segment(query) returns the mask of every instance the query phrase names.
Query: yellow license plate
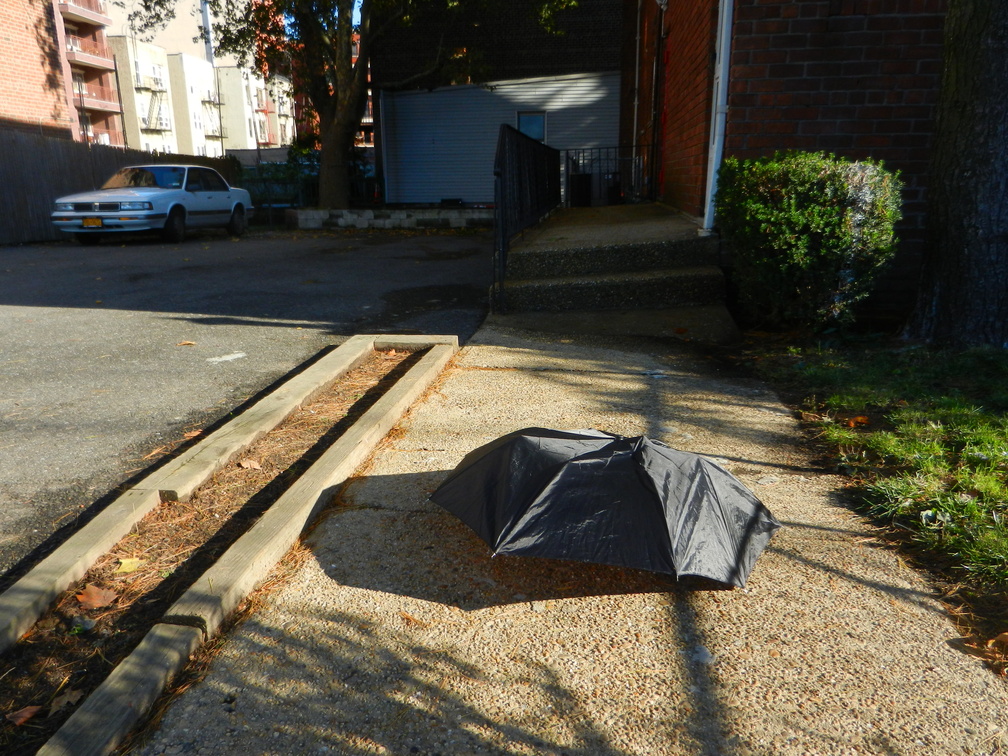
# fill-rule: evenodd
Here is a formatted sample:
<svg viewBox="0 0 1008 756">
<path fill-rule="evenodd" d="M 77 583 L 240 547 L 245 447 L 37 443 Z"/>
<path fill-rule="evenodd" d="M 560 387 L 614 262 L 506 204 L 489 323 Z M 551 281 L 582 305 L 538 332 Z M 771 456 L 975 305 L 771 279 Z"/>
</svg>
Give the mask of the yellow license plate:
<svg viewBox="0 0 1008 756">
<path fill-rule="evenodd" d="M 82 218 L 82 226 L 85 228 L 91 228 L 102 227 L 102 218 Z"/>
</svg>

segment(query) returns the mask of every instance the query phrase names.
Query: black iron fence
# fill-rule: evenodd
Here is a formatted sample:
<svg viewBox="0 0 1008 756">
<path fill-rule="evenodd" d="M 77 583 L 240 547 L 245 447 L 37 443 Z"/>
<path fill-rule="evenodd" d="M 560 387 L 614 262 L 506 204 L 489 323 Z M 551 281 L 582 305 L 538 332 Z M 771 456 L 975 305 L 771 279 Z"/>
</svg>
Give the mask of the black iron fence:
<svg viewBox="0 0 1008 756">
<path fill-rule="evenodd" d="M 255 217 L 257 222 L 271 225 L 283 222 L 285 212 L 287 208 L 316 206 L 318 202 L 318 179 L 317 172 L 306 171 L 303 167 L 289 163 L 264 163 L 242 167 L 241 187 L 249 191 L 255 209 Z"/>
<path fill-rule="evenodd" d="M 495 183 L 495 250 L 492 306 L 499 311 L 501 303 L 500 289 L 503 283 L 510 241 L 522 231 L 537 223 L 562 202 L 561 161 L 559 151 L 527 136 L 510 126 L 503 124 L 500 128 L 494 167 Z"/>
<path fill-rule="evenodd" d="M 563 169 L 563 184 L 565 188 L 565 202 L 566 206 L 581 207 L 618 204 L 624 202 L 636 202 L 653 199 L 653 189 L 654 185 L 652 151 L 648 145 L 596 148 L 569 149 L 564 152 Z"/>
</svg>

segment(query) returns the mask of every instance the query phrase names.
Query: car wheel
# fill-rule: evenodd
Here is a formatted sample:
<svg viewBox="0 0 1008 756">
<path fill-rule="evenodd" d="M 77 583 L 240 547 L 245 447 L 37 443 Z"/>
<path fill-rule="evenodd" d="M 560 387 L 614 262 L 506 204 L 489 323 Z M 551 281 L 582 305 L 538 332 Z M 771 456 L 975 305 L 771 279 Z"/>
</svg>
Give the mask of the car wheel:
<svg viewBox="0 0 1008 756">
<path fill-rule="evenodd" d="M 244 208 L 239 205 L 234 208 L 229 222 L 227 228 L 228 233 L 234 236 L 239 237 L 243 235 L 247 228 L 247 220 Z"/>
<path fill-rule="evenodd" d="M 78 233 L 74 234 L 76 241 L 82 245 L 88 246 L 98 244 L 101 240 L 101 235 L 96 233 Z"/>
<path fill-rule="evenodd" d="M 165 224 L 163 232 L 164 238 L 168 241 L 174 243 L 180 243 L 184 240 L 186 232 L 184 213 L 180 208 L 176 207 L 170 212 Z"/>
</svg>

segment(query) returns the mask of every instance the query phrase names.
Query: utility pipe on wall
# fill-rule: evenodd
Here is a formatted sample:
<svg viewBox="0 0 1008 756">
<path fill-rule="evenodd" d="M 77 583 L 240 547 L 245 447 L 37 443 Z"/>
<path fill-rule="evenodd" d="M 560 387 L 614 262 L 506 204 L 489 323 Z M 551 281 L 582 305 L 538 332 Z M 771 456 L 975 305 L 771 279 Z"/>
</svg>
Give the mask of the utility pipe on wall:
<svg viewBox="0 0 1008 756">
<path fill-rule="evenodd" d="M 719 7 L 713 106 L 712 111 L 711 139 L 709 147 L 708 165 L 703 228 L 709 230 L 714 225 L 714 203 L 717 187 L 717 173 L 723 156 L 725 135 L 730 67 L 730 59 L 734 0 L 720 0 Z"/>
<path fill-rule="evenodd" d="M 635 69 L 633 117 L 632 152 L 633 159 L 637 160 L 638 125 L 639 103 L 640 64 L 641 58 L 641 17 L 643 0 L 638 0 L 637 8 L 636 29 L 636 47 L 634 71 Z"/>
</svg>

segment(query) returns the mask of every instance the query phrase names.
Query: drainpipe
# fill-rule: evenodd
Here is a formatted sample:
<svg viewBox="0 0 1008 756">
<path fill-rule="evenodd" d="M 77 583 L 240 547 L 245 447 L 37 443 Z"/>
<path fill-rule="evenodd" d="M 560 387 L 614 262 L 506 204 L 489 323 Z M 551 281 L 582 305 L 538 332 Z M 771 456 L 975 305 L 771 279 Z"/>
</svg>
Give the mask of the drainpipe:
<svg viewBox="0 0 1008 756">
<path fill-rule="evenodd" d="M 730 65 L 731 38 L 734 0 L 720 0 L 718 20 L 718 36 L 717 40 L 715 76 L 711 137 L 707 175 L 706 202 L 703 224 L 704 230 L 710 230 L 714 223 L 714 200 L 717 188 L 717 173 L 723 156 L 725 136 Z"/>
<path fill-rule="evenodd" d="M 113 55 L 114 72 L 114 76 L 116 87 L 117 98 L 120 110 L 119 115 L 120 124 L 122 129 L 123 145 L 123 149 L 129 149 L 128 138 L 126 134 L 126 128 L 121 85 L 118 66 L 117 57 Z"/>
<path fill-rule="evenodd" d="M 664 21 L 667 8 L 667 0 L 657 0 L 659 8 L 659 15 L 657 20 L 653 60 L 650 127 L 651 142 L 648 159 L 648 198 L 654 201 L 659 195 L 658 179 L 660 174 L 660 163 L 663 155 L 662 134 L 659 127 L 660 109 L 664 103 L 664 96 L 662 86 L 665 77 L 664 60 L 664 43 L 666 35 Z"/>
<path fill-rule="evenodd" d="M 224 122 L 222 116 L 222 98 L 220 86 L 219 71 L 215 63 L 212 63 L 214 75 L 216 105 L 218 121 L 219 137 L 219 142 L 221 154 L 220 157 L 224 157 L 226 155 Z"/>
<path fill-rule="evenodd" d="M 638 124 L 639 102 L 640 63 L 641 59 L 641 24 L 642 6 L 643 0 L 638 0 L 637 9 L 636 32 L 636 40 L 634 93 L 633 117 L 632 152 L 633 159 L 637 161 Z"/>
</svg>

